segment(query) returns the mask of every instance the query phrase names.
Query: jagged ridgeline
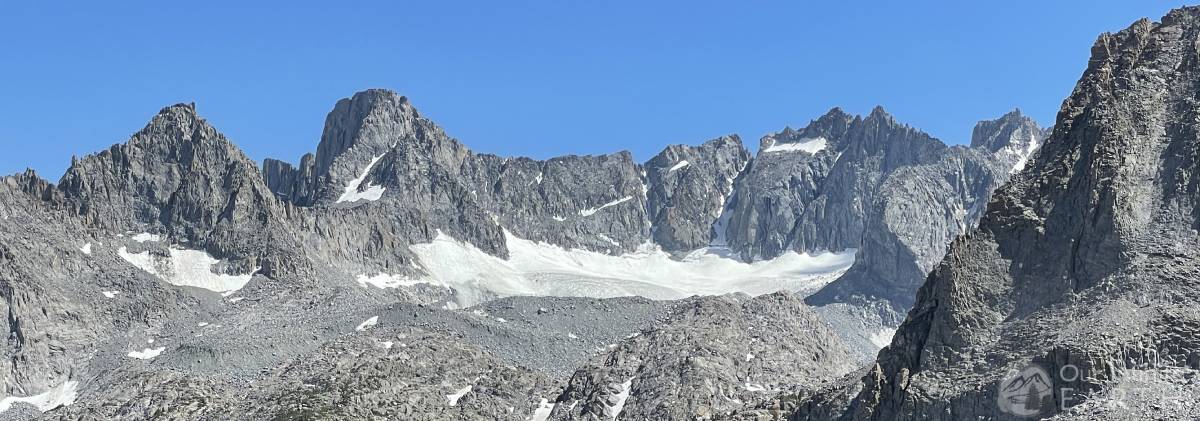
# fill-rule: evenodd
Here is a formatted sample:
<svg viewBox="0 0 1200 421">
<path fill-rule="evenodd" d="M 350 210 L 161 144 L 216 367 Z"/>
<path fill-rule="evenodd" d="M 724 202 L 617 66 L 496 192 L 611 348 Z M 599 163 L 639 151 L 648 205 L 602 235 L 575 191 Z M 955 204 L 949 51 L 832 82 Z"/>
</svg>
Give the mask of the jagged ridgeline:
<svg viewBox="0 0 1200 421">
<path fill-rule="evenodd" d="M 1196 379 L 1200 365 L 1200 239 L 1196 233 L 1200 223 L 1200 110 L 1195 97 L 1200 88 L 1200 8 L 1190 7 L 1172 11 L 1159 22 L 1141 20 L 1121 32 L 1101 35 L 1092 48 L 1090 62 L 1069 98 L 1063 102 L 1053 132 L 1039 153 L 1013 181 L 995 192 L 977 229 L 956 240 L 917 294 L 915 306 L 875 365 L 865 373 L 800 404 L 796 419 L 913 420 L 1007 419 L 1200 419 Z"/>
<path fill-rule="evenodd" d="M 336 103 L 314 152 L 293 164 L 269 158 L 258 166 L 187 103 L 164 108 L 126 142 L 73 161 L 57 185 L 31 172 L 0 178 L 0 291 L 8 335 L 0 416 L 75 419 L 304 419 L 526 419 L 715 417 L 758 406 L 785 392 L 808 396 L 876 355 L 914 302 L 918 288 L 954 239 L 979 220 L 993 191 L 1017 171 L 1043 171 L 1045 160 L 1030 160 L 1046 133 L 1018 111 L 976 125 L 970 145 L 949 146 L 877 109 L 859 117 L 835 108 L 803 127 L 764 136 L 755 155 L 733 134 L 695 145 L 672 145 L 642 164 L 628 152 L 536 160 L 474 153 L 416 110 L 407 98 L 386 90 L 368 90 Z M 1144 210 L 1148 201 L 1120 202 Z"/>
</svg>

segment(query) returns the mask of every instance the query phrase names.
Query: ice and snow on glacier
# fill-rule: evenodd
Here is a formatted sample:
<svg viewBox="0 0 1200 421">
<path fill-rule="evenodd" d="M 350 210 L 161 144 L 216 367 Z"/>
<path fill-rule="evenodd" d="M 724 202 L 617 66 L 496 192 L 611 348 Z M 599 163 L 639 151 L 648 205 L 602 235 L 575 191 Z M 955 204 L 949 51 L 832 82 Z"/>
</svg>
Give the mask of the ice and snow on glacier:
<svg viewBox="0 0 1200 421">
<path fill-rule="evenodd" d="M 827 140 L 823 137 L 810 138 L 802 139 L 796 142 L 784 143 L 773 143 L 769 146 L 761 151 L 762 153 L 783 152 L 793 152 L 802 151 L 814 155 L 827 147 Z"/>
<path fill-rule="evenodd" d="M 131 264 L 173 285 L 196 287 L 226 294 L 239 290 L 249 282 L 254 273 L 235 275 L 221 274 L 213 272 L 213 267 L 222 262 L 203 251 L 180 249 L 172 247 L 168 249 L 169 256 L 154 255 L 147 251 L 136 253 L 129 252 L 126 247 L 121 247 L 118 251 L 119 256 Z"/>
<path fill-rule="evenodd" d="M 806 294 L 814 292 L 843 273 L 854 261 L 855 249 L 835 253 L 829 252 L 813 255 L 791 252 L 770 260 L 747 263 L 730 257 L 718 249 L 700 249 L 678 260 L 650 243 L 642 246 L 637 252 L 618 256 L 577 249 L 564 249 L 559 246 L 522 239 L 505 232 L 510 256 L 507 260 L 490 255 L 467 243 L 459 241 L 439 231 L 432 242 L 411 246 L 429 280 L 455 289 L 457 304 L 465 307 L 499 296 L 531 295 L 542 296 L 571 296 L 605 298 L 623 296 L 641 296 L 654 299 L 677 299 L 695 295 L 717 295 L 736 292 L 758 295 L 784 290 Z"/>
</svg>

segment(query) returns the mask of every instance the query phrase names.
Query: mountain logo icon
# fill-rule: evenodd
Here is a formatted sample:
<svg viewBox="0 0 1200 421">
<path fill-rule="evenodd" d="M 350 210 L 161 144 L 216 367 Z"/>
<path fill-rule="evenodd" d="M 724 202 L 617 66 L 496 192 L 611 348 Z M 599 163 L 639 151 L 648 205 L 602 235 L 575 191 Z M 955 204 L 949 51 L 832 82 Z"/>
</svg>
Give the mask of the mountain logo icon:
<svg viewBox="0 0 1200 421">
<path fill-rule="evenodd" d="M 1038 365 L 1030 365 L 1020 370 L 1013 370 L 1000 382 L 997 397 L 999 409 L 1003 412 L 1018 416 L 1029 417 L 1041 415 L 1050 411 L 1054 406 L 1049 374 Z"/>
</svg>

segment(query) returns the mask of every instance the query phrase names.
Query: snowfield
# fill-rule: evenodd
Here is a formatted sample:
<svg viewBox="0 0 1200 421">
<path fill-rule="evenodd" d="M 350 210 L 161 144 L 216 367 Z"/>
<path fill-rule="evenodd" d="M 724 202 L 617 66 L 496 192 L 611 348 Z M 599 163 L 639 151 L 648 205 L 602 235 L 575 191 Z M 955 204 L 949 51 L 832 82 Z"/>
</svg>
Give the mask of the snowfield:
<svg viewBox="0 0 1200 421">
<path fill-rule="evenodd" d="M 221 262 L 204 251 L 179 249 L 173 247 L 169 249 L 169 256 L 152 255 L 148 250 L 140 253 L 130 253 L 126 247 L 122 247 L 117 251 L 119 256 L 131 264 L 173 285 L 195 287 L 205 289 L 224 294 L 230 294 L 244 287 L 253 276 L 253 272 L 249 274 L 235 275 L 213 273 L 213 267 Z"/>
<path fill-rule="evenodd" d="M 668 169 L 668 173 L 676 171 L 689 165 L 689 161 L 685 160 L 682 160 L 677 163 Z"/>
<path fill-rule="evenodd" d="M 617 420 L 631 394 L 631 388 L 634 378 L 632 377 L 620 385 L 618 385 L 618 391 L 615 397 L 616 401 L 612 406 L 606 409 L 605 413 L 609 416 L 611 420 Z"/>
<path fill-rule="evenodd" d="M 19 397 L 9 396 L 0 400 L 0 412 L 4 412 L 8 410 L 16 403 L 24 403 L 35 406 L 41 412 L 45 412 L 58 407 L 71 405 L 76 399 L 76 388 L 79 382 L 73 381 L 67 381 L 56 387 L 40 394 L 24 397 Z"/>
<path fill-rule="evenodd" d="M 350 181 L 345 188 L 343 192 L 336 201 L 336 203 L 351 202 L 355 202 L 360 200 L 375 201 L 380 199 L 385 191 L 384 187 L 374 185 L 368 182 L 366 190 L 358 191 L 361 185 L 377 162 L 387 154 L 385 153 L 374 157 L 362 172 L 359 177 Z"/>
<path fill-rule="evenodd" d="M 361 274 L 357 276 L 356 280 L 361 286 L 365 288 L 369 285 L 382 289 L 403 287 L 412 286 L 423 283 L 429 283 L 424 280 L 415 280 L 405 276 L 392 274 L 380 273 L 373 275 Z"/>
<path fill-rule="evenodd" d="M 633 196 L 625 196 L 625 197 L 606 203 L 596 208 L 585 209 L 579 211 L 579 216 L 590 216 L 594 214 L 599 211 L 609 207 L 615 206 L 625 202 L 633 199 Z"/>
<path fill-rule="evenodd" d="M 472 385 L 468 385 L 451 394 L 446 396 L 449 406 L 456 406 L 459 400 L 468 393 L 472 391 L 473 387 Z"/>
<path fill-rule="evenodd" d="M 823 137 L 810 138 L 802 139 L 796 142 L 779 144 L 775 143 L 761 151 L 762 153 L 781 152 L 791 152 L 802 151 L 814 155 L 827 147 L 827 140 Z"/>
<path fill-rule="evenodd" d="M 378 316 L 373 316 L 358 325 L 354 330 L 361 332 L 371 328 L 378 324 Z"/>
<path fill-rule="evenodd" d="M 719 247 L 698 250 L 677 261 L 656 246 L 646 244 L 633 253 L 617 256 L 577 249 L 568 250 L 557 246 L 518 238 L 504 231 L 511 258 L 505 260 L 488 254 L 469 244 L 457 240 L 439 231 L 431 243 L 412 245 L 422 267 L 429 275 L 429 282 L 455 288 L 458 305 L 465 307 L 499 296 L 529 295 L 607 298 L 623 296 L 641 296 L 653 299 L 677 299 L 695 295 L 718 295 L 735 292 L 759 295 L 784 290 L 810 294 L 842 274 L 854 261 L 855 249 L 812 255 L 792 252 L 771 260 L 748 263 L 726 256 Z"/>
<path fill-rule="evenodd" d="M 165 349 L 165 347 L 161 347 L 157 348 L 147 348 L 140 351 L 132 351 L 126 354 L 128 357 L 138 359 L 147 360 L 152 359 L 160 355 Z"/>
</svg>

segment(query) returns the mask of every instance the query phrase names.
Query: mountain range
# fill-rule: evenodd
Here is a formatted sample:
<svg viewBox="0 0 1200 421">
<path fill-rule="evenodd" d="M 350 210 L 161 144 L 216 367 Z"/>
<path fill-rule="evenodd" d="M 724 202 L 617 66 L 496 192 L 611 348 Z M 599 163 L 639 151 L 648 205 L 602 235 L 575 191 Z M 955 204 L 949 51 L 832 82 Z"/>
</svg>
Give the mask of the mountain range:
<svg viewBox="0 0 1200 421">
<path fill-rule="evenodd" d="M 1049 130 L 1017 111 L 976 124 L 970 144 L 949 146 L 877 109 L 862 117 L 835 108 L 802 127 L 765 135 L 753 155 L 736 134 L 666 149 L 644 163 L 627 153 L 535 159 L 474 153 L 395 92 L 373 88 L 336 102 L 318 142 L 296 165 L 272 158 L 256 164 L 187 103 L 165 107 L 125 143 L 76 159 L 56 184 L 30 171 L 0 178 L 0 293 L 8 336 L 0 417 L 15 419 L 659 419 L 984 419 L 1193 417 L 1199 354 L 1195 312 L 1200 222 L 1196 86 L 1200 65 L 1200 8 L 1185 8 L 1097 40 L 1088 67 Z M 1034 368 L 1046 371 L 1054 403 L 1006 407 L 1009 373 Z M 1179 406 L 1153 402 L 1169 390 L 1180 391 Z"/>
</svg>

